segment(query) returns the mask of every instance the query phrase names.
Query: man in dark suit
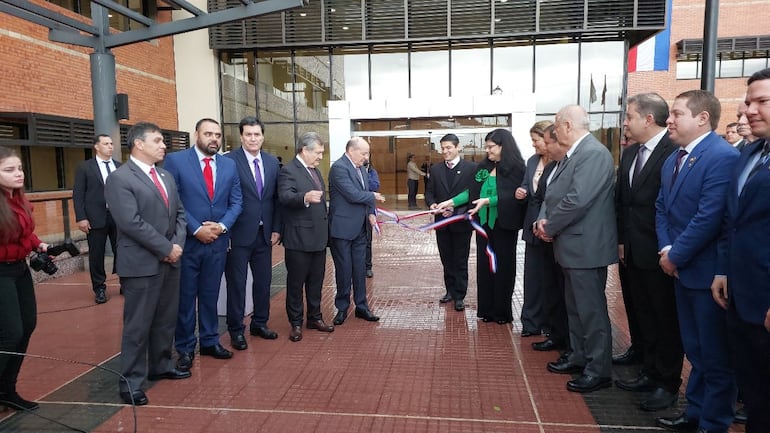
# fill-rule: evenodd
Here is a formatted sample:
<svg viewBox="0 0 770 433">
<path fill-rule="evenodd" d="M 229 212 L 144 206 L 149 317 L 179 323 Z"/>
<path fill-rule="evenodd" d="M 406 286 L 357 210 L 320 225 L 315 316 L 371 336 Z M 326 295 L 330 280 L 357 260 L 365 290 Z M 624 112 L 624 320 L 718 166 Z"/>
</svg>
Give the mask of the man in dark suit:
<svg viewBox="0 0 770 433">
<path fill-rule="evenodd" d="M 562 268 L 565 281 L 565 299 L 569 323 L 571 352 L 548 364 L 548 370 L 555 373 L 582 373 L 580 377 L 567 382 L 568 391 L 585 393 L 611 386 L 612 338 L 605 291 L 608 265 L 617 262 L 617 236 L 614 209 L 614 162 L 608 149 L 590 134 L 588 115 L 582 107 L 572 105 L 562 108 L 557 114 L 554 125 L 559 144 L 569 150 L 547 180 L 547 189 L 537 225 L 538 235 L 542 240 L 553 241 L 555 258 Z"/>
<path fill-rule="evenodd" d="M 116 230 L 114 221 L 106 204 L 104 193 L 104 185 L 109 174 L 119 167 L 120 163 L 112 159 L 113 147 L 112 138 L 104 133 L 95 137 L 94 146 L 95 154 L 93 158 L 82 162 L 76 170 L 72 195 L 78 228 L 87 235 L 87 240 L 89 248 L 89 270 L 96 303 L 101 304 L 107 302 L 108 298 L 105 284 L 106 276 L 104 262 L 106 242 L 108 238 L 114 255 L 116 250 Z M 113 262 L 113 274 L 116 268 Z"/>
<path fill-rule="evenodd" d="M 324 149 L 320 135 L 309 131 L 300 137 L 296 146 L 297 154 L 296 158 L 282 168 L 278 181 L 278 196 L 282 209 L 284 223 L 282 237 L 285 253 L 285 262 L 287 270 L 286 307 L 287 315 L 292 328 L 288 339 L 295 342 L 302 340 L 303 304 L 303 286 L 306 295 L 307 309 L 307 328 L 325 332 L 333 332 L 334 328 L 323 321 L 321 310 L 321 292 L 326 268 L 326 249 L 328 242 L 328 226 L 325 190 L 321 173 L 317 168 L 323 157 Z"/>
<path fill-rule="evenodd" d="M 770 260 L 770 203 L 767 199 L 770 189 L 770 108 L 767 103 L 770 99 L 770 69 L 764 69 L 753 74 L 748 80 L 747 105 L 744 116 L 751 125 L 753 134 L 761 139 L 745 146 L 734 169 L 727 192 L 727 205 L 723 239 L 719 243 L 719 275 L 712 284 L 712 294 L 717 303 L 727 310 L 727 324 L 738 384 L 744 401 L 747 414 L 746 433 L 770 431 L 770 324 L 770 286 L 768 282 L 768 264 Z"/>
<path fill-rule="evenodd" d="M 180 263 L 186 232 L 186 224 L 184 212 L 173 177 L 163 169 L 155 166 L 165 156 L 165 145 L 159 127 L 148 122 L 139 122 L 127 132 L 127 146 L 131 153 L 130 159 L 106 179 L 105 196 L 117 227 L 117 272 L 121 279 L 125 297 L 120 369 L 125 379 L 119 382 L 120 396 L 127 404 L 146 405 L 149 401 L 142 389 L 145 380 L 182 379 L 190 377 L 190 372 L 176 371 L 171 354 L 179 299 Z"/>
<path fill-rule="evenodd" d="M 280 168 L 277 158 L 261 150 L 264 140 L 264 124 L 256 117 L 245 117 L 239 124 L 241 147 L 233 150 L 225 155 L 234 160 L 240 180 L 243 199 L 242 212 L 231 229 L 231 250 L 228 255 L 225 270 L 227 286 L 227 324 L 233 347 L 243 351 L 247 346 L 246 341 L 243 337 L 244 329 L 245 298 L 248 268 L 251 269 L 253 281 L 251 289 L 253 298 L 253 311 L 249 328 L 250 334 L 265 339 L 276 339 L 279 335 L 267 326 L 270 312 L 270 290 L 272 278 L 272 247 L 280 241 L 281 218 L 278 206 L 277 181 Z"/>
<path fill-rule="evenodd" d="M 652 411 L 664 409 L 674 404 L 678 398 L 683 360 L 683 352 L 676 310 L 673 279 L 662 271 L 658 263 L 658 244 L 655 229 L 655 203 L 660 187 L 660 171 L 664 161 L 676 149 L 668 136 L 665 122 L 669 115 L 668 106 L 664 99 L 655 93 L 645 93 L 629 97 L 624 125 L 627 137 L 636 142 L 623 151 L 618 172 L 615 195 L 618 233 L 618 252 L 621 263 L 625 265 L 627 276 L 627 291 L 623 297 L 631 307 L 629 313 L 637 321 L 640 341 L 634 343 L 641 345 L 644 367 L 636 378 L 629 380 L 617 380 L 616 385 L 621 389 L 640 392 L 653 392 L 641 402 L 641 409 Z"/>
<path fill-rule="evenodd" d="M 368 187 L 362 166 L 369 156 L 369 145 L 363 138 L 353 137 L 347 143 L 345 152 L 331 167 L 329 177 L 330 206 L 329 217 L 332 256 L 335 266 L 337 291 L 335 301 L 337 312 L 333 321 L 334 325 L 342 325 L 346 319 L 350 303 L 351 284 L 353 289 L 356 317 L 369 321 L 378 321 L 379 317 L 373 314 L 368 305 L 366 293 L 365 261 L 366 239 L 366 224 L 376 225 L 374 210 L 376 201 L 385 201 L 381 193 L 368 191 Z"/>
<path fill-rule="evenodd" d="M 658 426 L 677 431 L 691 431 L 698 430 L 715 433 L 725 433 L 732 421 L 737 392 L 728 347 L 725 314 L 712 299 L 710 287 L 717 269 L 717 242 L 725 209 L 727 192 L 730 175 L 738 157 L 738 151 L 712 131 L 718 126 L 721 109 L 719 100 L 709 92 L 701 90 L 691 90 L 678 95 L 672 105 L 667 122 L 670 140 L 680 148 L 666 160 L 661 171 L 661 186 L 656 203 L 656 223 L 661 269 L 675 278 L 675 293 L 681 337 L 685 353 L 692 366 L 686 390 L 687 408 L 680 416 L 656 418 Z"/>
<path fill-rule="evenodd" d="M 240 180 L 233 161 L 218 154 L 221 143 L 222 133 L 219 122 L 205 117 L 196 123 L 194 136 L 195 146 L 187 150 L 168 154 L 163 167 L 174 176 L 185 211 L 187 223 L 187 233 L 181 265 L 182 269 L 178 320 L 175 336 L 175 346 L 179 357 L 176 368 L 187 371 L 192 367 L 197 340 L 200 340 L 200 354 L 228 360 L 233 354 L 219 343 L 217 302 L 230 240 L 228 229 L 233 226 L 242 208 Z M 197 323 L 199 338 L 195 337 Z"/>
<path fill-rule="evenodd" d="M 470 224 L 464 220 L 436 230 L 436 239 L 442 265 L 446 292 L 439 302 L 443 303 L 454 302 L 455 311 L 461 311 L 465 309 L 464 300 L 467 293 L 468 281 L 468 261 L 470 249 L 470 243 L 473 230 Z M 427 177 L 425 200 L 430 209 L 436 209 L 438 204 L 454 197 L 470 187 L 476 172 L 475 164 L 464 160 L 460 157 L 461 148 L 458 137 L 454 134 L 448 134 L 440 139 L 441 152 L 444 159 L 444 164 L 431 164 L 429 177 Z M 467 205 L 434 216 L 437 222 L 451 216 L 467 212 Z"/>
</svg>

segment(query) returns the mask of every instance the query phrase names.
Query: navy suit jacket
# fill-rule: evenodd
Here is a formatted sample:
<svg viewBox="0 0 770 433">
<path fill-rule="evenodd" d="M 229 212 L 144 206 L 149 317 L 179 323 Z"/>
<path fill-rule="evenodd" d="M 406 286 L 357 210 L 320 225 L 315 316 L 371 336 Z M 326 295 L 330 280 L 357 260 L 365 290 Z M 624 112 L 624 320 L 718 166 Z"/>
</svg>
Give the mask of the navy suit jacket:
<svg viewBox="0 0 770 433">
<path fill-rule="evenodd" d="M 263 234 L 266 244 L 271 245 L 271 236 L 273 232 L 282 233 L 282 222 L 278 202 L 277 181 L 280 170 L 280 166 L 277 158 L 263 151 L 260 152 L 264 172 L 263 193 L 261 199 L 257 193 L 255 179 L 248 159 L 243 148 L 237 148 L 224 155 L 234 160 L 240 180 L 243 199 L 243 207 L 240 215 L 230 229 L 231 237 L 233 246 L 248 246 L 253 244 L 257 237 L 260 220 L 263 224 Z"/>
<path fill-rule="evenodd" d="M 738 151 L 712 131 L 695 148 L 692 153 L 688 155 L 673 186 L 672 179 L 677 156 L 677 152 L 672 153 L 663 164 L 661 174 L 661 186 L 656 202 L 656 228 L 659 250 L 668 245 L 672 246 L 668 254 L 671 261 L 677 268 L 680 282 L 687 288 L 709 290 L 717 268 L 717 244 L 726 203 L 728 185 L 733 168 L 738 158 Z"/>
<path fill-rule="evenodd" d="M 362 185 L 357 170 L 363 178 L 367 180 L 366 173 L 360 168 L 356 169 L 348 157 L 344 154 L 332 164 L 329 175 L 329 193 L 330 197 L 329 212 L 330 237 L 351 240 L 362 233 L 364 224 L 368 224 L 368 215 L 374 213 L 375 199 L 374 194 L 368 190 L 368 186 Z"/>
<path fill-rule="evenodd" d="M 728 275 L 728 292 L 742 320 L 762 326 L 770 304 L 770 245 L 767 241 L 770 236 L 770 161 L 762 165 L 746 182 L 740 195 L 737 186 L 739 177 L 746 167 L 752 155 L 760 151 L 765 140 L 759 140 L 745 146 L 733 171 L 728 193 L 724 231 L 726 235 L 719 243 L 720 263 L 719 274 Z"/>
<path fill-rule="evenodd" d="M 163 167 L 172 174 L 177 185 L 180 198 L 184 207 L 187 224 L 187 245 L 195 241 L 194 234 L 201 226 L 204 221 L 221 222 L 230 230 L 233 226 L 242 209 L 242 197 L 240 183 L 233 161 L 218 154 L 214 155 L 216 167 L 216 178 L 214 184 L 214 195 L 213 200 L 209 198 L 204 179 L 200 161 L 194 147 L 186 150 L 172 153 L 166 156 Z M 229 246 L 229 231 L 212 243 L 212 247 L 219 251 L 226 251 Z"/>
</svg>

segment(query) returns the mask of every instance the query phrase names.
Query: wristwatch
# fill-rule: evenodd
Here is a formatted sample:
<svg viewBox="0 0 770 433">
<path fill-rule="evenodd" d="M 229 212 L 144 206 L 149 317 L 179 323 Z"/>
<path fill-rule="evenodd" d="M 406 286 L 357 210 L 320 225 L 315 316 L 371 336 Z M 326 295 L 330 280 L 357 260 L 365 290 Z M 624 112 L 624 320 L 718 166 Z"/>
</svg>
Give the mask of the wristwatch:
<svg viewBox="0 0 770 433">
<path fill-rule="evenodd" d="M 222 230 L 222 234 L 224 234 L 228 232 L 227 228 L 222 222 L 218 223 Z"/>
</svg>

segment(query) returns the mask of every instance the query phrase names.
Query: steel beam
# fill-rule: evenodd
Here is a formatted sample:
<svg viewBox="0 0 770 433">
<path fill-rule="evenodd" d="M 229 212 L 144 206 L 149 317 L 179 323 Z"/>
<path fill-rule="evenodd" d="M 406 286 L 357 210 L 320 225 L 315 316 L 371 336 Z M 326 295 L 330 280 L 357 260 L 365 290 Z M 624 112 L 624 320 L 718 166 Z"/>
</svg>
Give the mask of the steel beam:
<svg viewBox="0 0 770 433">
<path fill-rule="evenodd" d="M 60 29 L 49 29 L 49 40 L 56 42 L 86 47 L 95 48 L 96 39 L 94 36 L 84 35 L 76 31 Z"/>
<path fill-rule="evenodd" d="M 52 21 L 58 24 L 94 35 L 98 33 L 95 27 L 64 15 L 34 4 L 28 1 L 20 0 L 0 0 L 0 6 L 1 10 L 19 18 L 21 18 L 46 27 L 53 28 L 60 27 L 56 25 L 42 24 L 41 22 L 35 21 L 29 18 L 30 14 L 42 18 L 47 19 L 46 24 Z M 12 12 L 6 8 L 6 4 L 10 6 L 27 12 L 28 14 L 21 16 Z"/>
<path fill-rule="evenodd" d="M 180 8 L 194 15 L 195 16 L 199 16 L 207 14 L 200 9 L 185 0 L 162 0 L 166 3 L 174 7 Z"/>
</svg>

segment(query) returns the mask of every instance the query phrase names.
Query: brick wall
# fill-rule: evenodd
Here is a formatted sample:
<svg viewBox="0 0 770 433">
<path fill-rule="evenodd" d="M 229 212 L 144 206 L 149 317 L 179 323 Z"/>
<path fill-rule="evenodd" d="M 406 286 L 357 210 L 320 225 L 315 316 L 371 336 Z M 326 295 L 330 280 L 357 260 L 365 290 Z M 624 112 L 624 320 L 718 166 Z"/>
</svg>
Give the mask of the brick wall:
<svg viewBox="0 0 770 433">
<path fill-rule="evenodd" d="M 674 0 L 672 14 L 670 65 L 669 72 L 640 72 L 628 74 L 628 94 L 632 95 L 637 93 L 653 91 L 657 92 L 671 103 L 676 95 L 684 91 L 700 88 L 700 79 L 684 80 L 676 80 L 676 42 L 683 39 L 703 38 L 703 31 L 705 7 L 703 0 Z M 735 37 L 768 34 L 768 26 L 761 24 L 770 21 L 770 0 L 720 0 L 719 7 L 718 37 Z M 715 94 L 722 103 L 722 114 L 717 132 L 723 134 L 727 124 L 736 120 L 737 104 L 745 94 L 747 77 L 741 78 L 716 78 L 715 83 Z"/>
</svg>

